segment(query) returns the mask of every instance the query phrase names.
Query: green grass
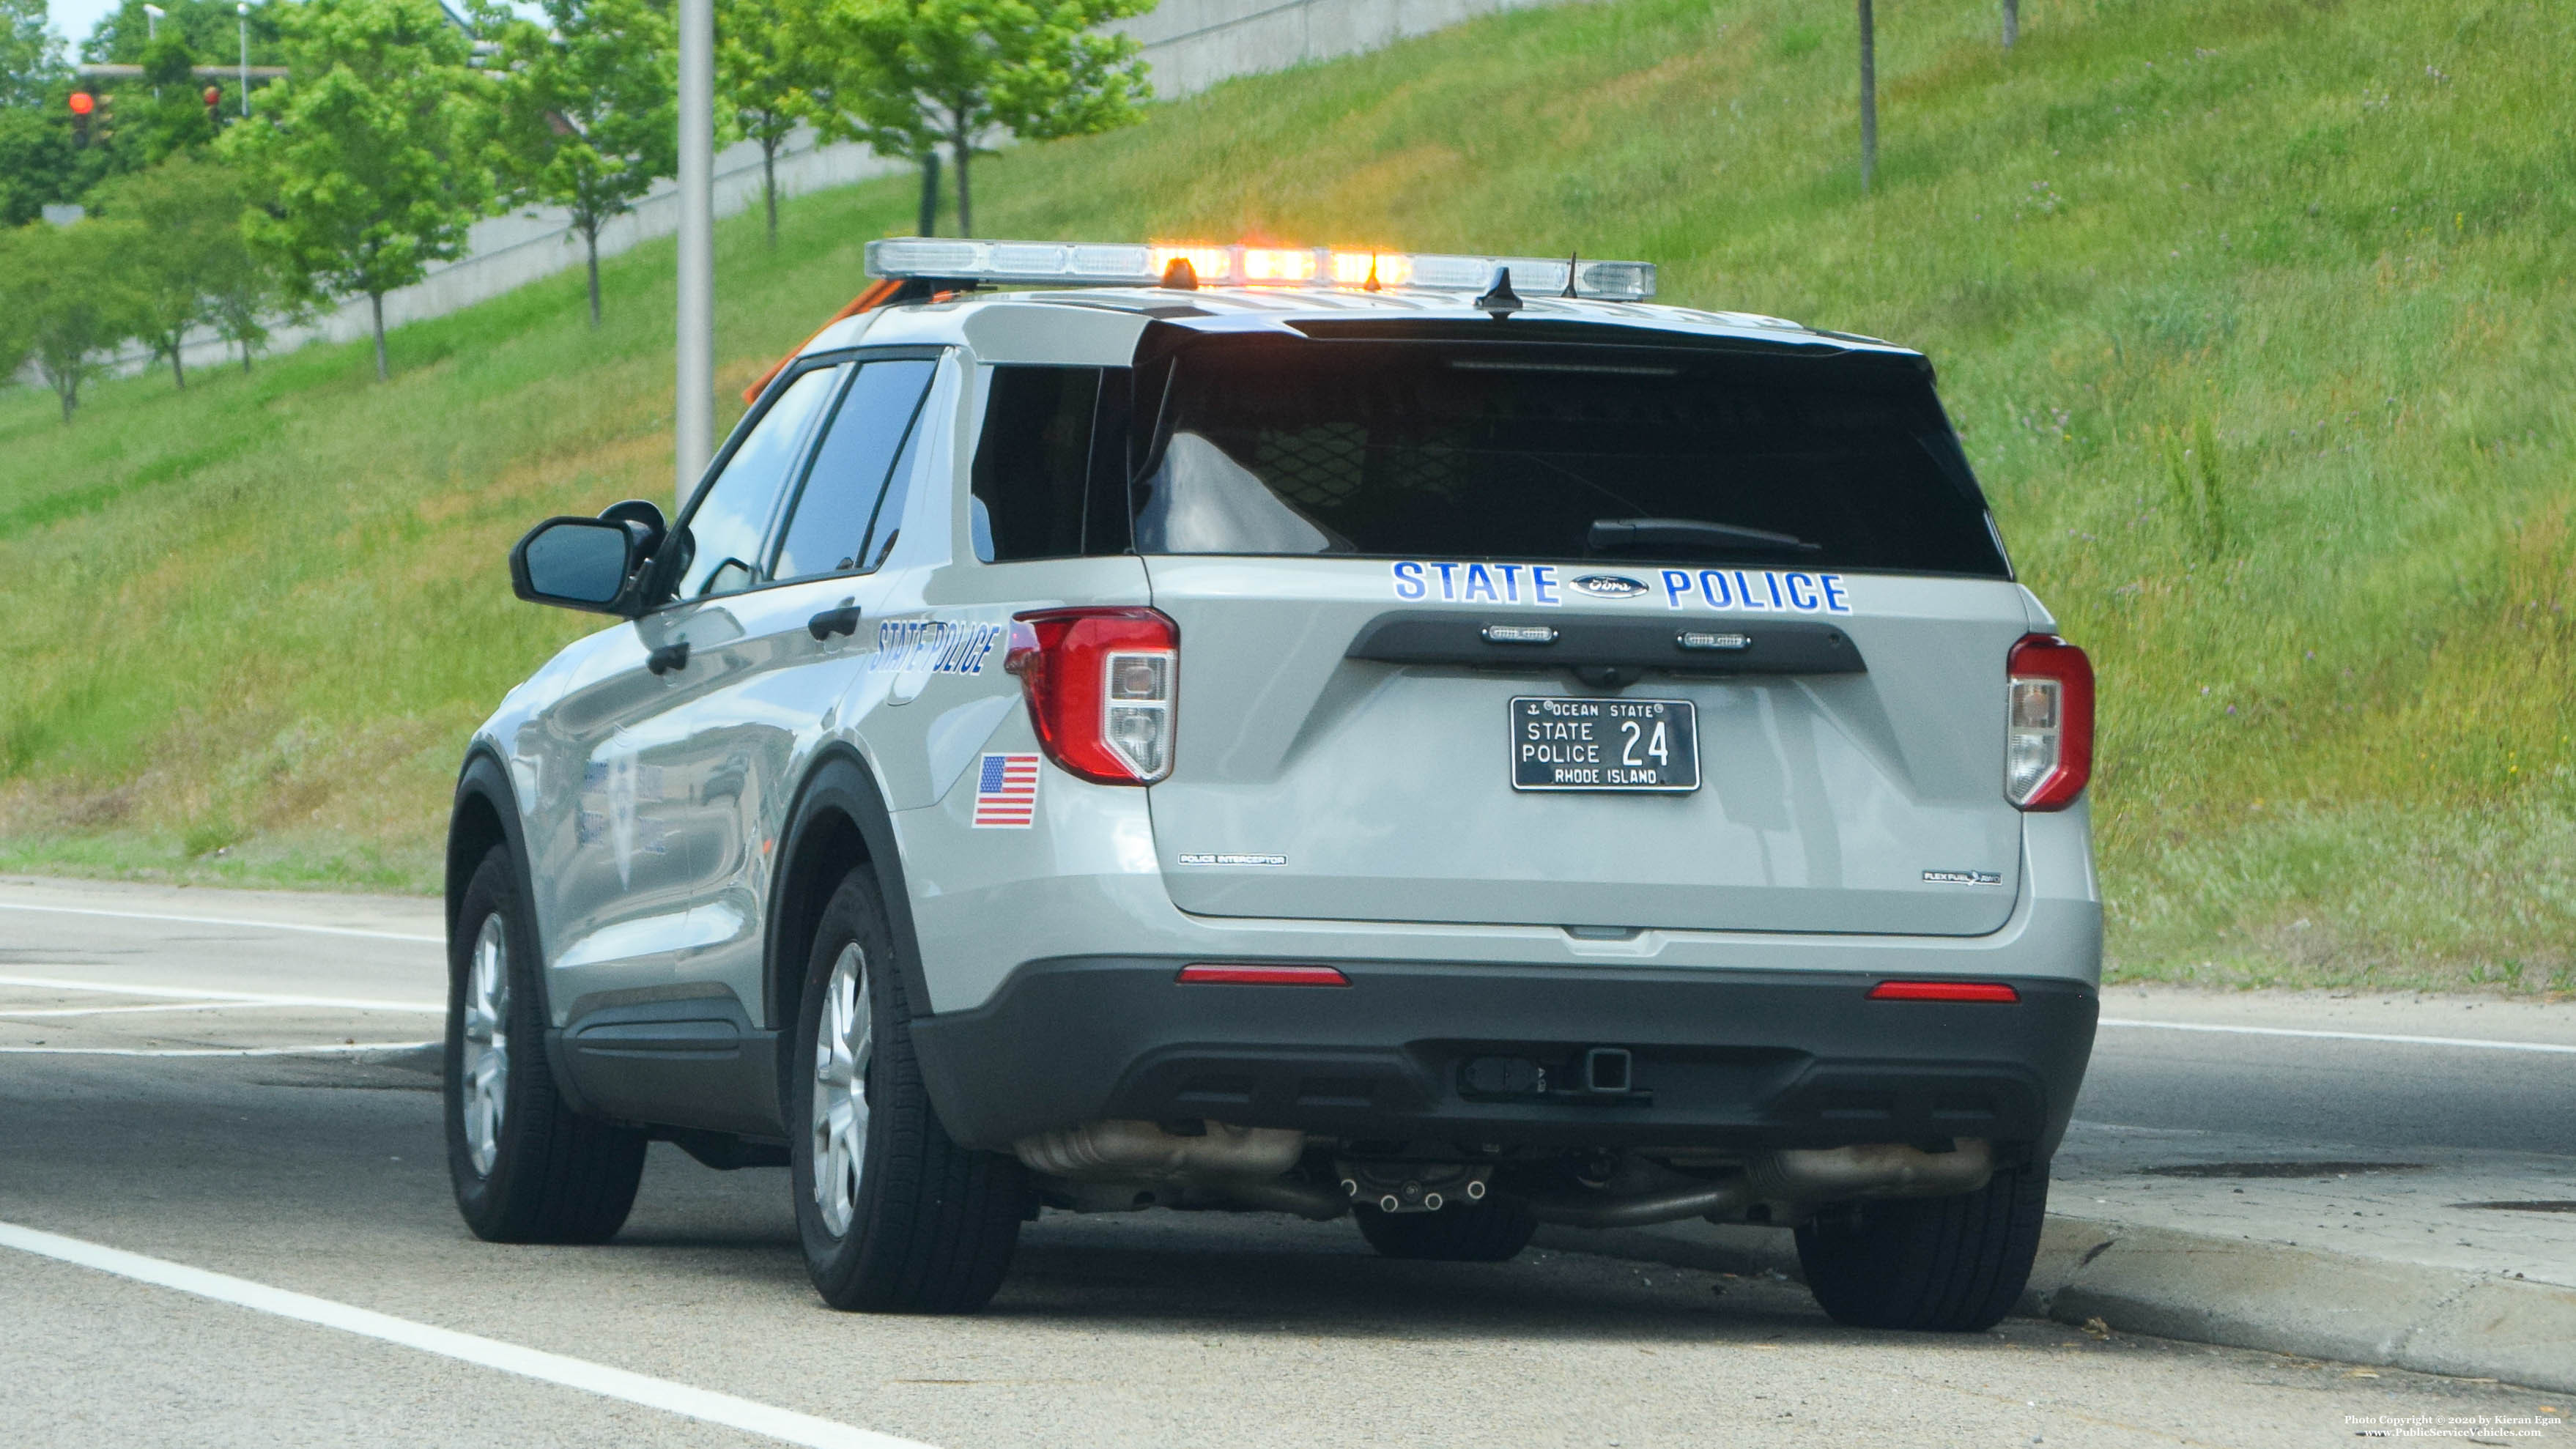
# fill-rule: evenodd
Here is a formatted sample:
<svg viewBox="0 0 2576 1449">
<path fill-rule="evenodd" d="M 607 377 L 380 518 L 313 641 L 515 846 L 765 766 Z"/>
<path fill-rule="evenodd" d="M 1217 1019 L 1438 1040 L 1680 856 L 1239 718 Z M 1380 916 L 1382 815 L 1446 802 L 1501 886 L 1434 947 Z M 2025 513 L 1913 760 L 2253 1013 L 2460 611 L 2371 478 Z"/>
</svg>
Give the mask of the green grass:
<svg viewBox="0 0 2576 1449">
<path fill-rule="evenodd" d="M 1252 239 L 1651 257 L 1670 301 L 1761 310 L 1926 347 L 2028 580 L 2098 660 L 2105 698 L 2095 804 L 2115 968 L 2125 978 L 2576 991 L 2576 714 L 2570 356 L 2576 353 L 2575 11 L 2534 0 L 2026 0 L 2023 45 L 2000 54 L 1990 0 L 1927 0 L 1881 9 L 1882 148 L 1876 193 L 1857 190 L 1850 15 L 1792 0 L 1631 0 L 1504 15 L 1374 55 L 1230 84 L 1117 135 L 1022 149 L 978 166 L 979 219 L 992 235 Z M 373 385 L 364 347 L 314 349 L 173 393 L 164 376 L 104 385 L 68 430 L 36 392 L 0 395 L 0 609 L 15 648 L 0 698 L 0 866 L 428 889 L 458 748 L 504 690 L 585 623 L 510 600 L 501 556 L 528 521 L 630 495 L 667 497 L 669 248 L 658 244 L 609 263 L 606 327 L 584 327 L 577 271 L 394 336 L 395 381 Z M 722 368 L 738 386 L 857 289 L 860 243 L 909 226 L 910 183 L 899 179 L 793 202 L 773 256 L 747 216 L 721 228 Z"/>
</svg>

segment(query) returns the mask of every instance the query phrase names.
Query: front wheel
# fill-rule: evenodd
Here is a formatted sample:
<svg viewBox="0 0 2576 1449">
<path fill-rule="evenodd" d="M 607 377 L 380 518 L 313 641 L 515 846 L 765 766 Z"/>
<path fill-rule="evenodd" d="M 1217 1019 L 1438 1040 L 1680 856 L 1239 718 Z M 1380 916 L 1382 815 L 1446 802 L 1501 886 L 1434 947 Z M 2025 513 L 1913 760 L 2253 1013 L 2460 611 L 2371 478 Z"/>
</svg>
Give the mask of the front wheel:
<svg viewBox="0 0 2576 1449">
<path fill-rule="evenodd" d="M 1991 1327 L 2007 1314 L 2025 1287 L 2041 1238 L 2048 1183 L 2048 1164 L 2038 1162 L 1996 1171 L 1984 1188 L 1972 1193 L 1936 1198 L 1867 1201 L 1820 1217 L 1795 1231 L 1799 1258 L 1812 1295 L 1834 1320 L 1855 1327 L 1940 1331 L 1980 1331 Z"/>
<path fill-rule="evenodd" d="M 543 1046 L 544 1020 L 533 934 L 506 849 L 496 846 L 480 863 L 462 896 L 450 947 L 451 980 L 444 1064 L 444 1114 L 452 1187 L 462 1216 L 476 1236 L 499 1242 L 596 1243 L 614 1236 L 632 1208 L 648 1144 L 643 1133 L 578 1116 L 565 1105 L 552 1079 Z"/>
<path fill-rule="evenodd" d="M 896 970 L 891 928 L 872 876 L 863 866 L 846 878 L 827 905 L 812 947 L 796 1032 L 798 1051 L 789 1107 L 791 1124 L 801 1124 L 792 1148 L 792 1191 L 810 1277 L 828 1304 L 843 1310 L 950 1313 L 980 1309 L 997 1291 L 1011 1261 L 1028 1196 L 1025 1171 L 1014 1157 L 965 1149 L 951 1140 L 932 1110 L 910 1043 L 910 1006 Z"/>
</svg>

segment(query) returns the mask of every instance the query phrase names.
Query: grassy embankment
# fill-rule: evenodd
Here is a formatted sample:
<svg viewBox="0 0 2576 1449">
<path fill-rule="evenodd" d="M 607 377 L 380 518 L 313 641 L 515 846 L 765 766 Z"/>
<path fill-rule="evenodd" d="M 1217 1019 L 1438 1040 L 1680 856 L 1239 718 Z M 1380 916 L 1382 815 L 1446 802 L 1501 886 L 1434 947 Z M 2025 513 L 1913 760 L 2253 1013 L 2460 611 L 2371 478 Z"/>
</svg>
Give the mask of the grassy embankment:
<svg viewBox="0 0 2576 1449">
<path fill-rule="evenodd" d="M 1856 189 L 1849 16 L 1786 0 L 1628 0 L 1500 17 L 1370 57 L 1232 84 L 1115 136 L 1023 149 L 979 169 L 983 221 L 995 235 L 1244 238 L 1652 257 L 1670 300 L 1768 311 L 1927 347 L 2027 577 L 2099 661 L 2106 697 L 2096 805 L 2117 970 L 2136 978 L 2576 990 L 2576 809 L 2570 355 L 2576 355 L 2576 90 L 2564 82 L 2576 13 L 2544 1 L 2029 0 L 2021 49 L 1997 53 L 1989 0 L 1919 0 L 1882 18 L 1883 166 L 1874 196 Z M 606 327 L 584 327 L 577 272 L 394 336 L 395 381 L 374 386 L 363 347 L 315 349 L 173 392 L 162 375 L 101 386 L 68 430 L 42 394 L 0 395 L 0 605 L 14 653 L 0 696 L 0 867 L 425 890 L 461 739 L 504 690 L 585 621 L 511 601 L 500 557 L 529 520 L 668 490 L 667 243 L 609 263 Z M 858 244 L 909 224 L 901 180 L 798 200 L 771 255 L 748 216 L 721 228 L 722 371 L 737 386 L 858 287 Z"/>
</svg>

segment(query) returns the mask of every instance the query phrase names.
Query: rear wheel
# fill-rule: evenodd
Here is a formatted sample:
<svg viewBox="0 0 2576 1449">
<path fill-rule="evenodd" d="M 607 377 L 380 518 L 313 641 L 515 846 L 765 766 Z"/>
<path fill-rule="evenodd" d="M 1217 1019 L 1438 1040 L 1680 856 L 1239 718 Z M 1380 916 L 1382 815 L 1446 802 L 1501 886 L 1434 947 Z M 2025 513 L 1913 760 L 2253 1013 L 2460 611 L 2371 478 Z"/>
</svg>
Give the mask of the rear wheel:
<svg viewBox="0 0 2576 1449">
<path fill-rule="evenodd" d="M 910 1043 L 911 1006 L 894 965 L 892 933 L 872 875 L 863 867 L 849 874 L 826 907 L 812 947 L 796 1034 L 798 1057 L 791 1088 L 790 1122 L 799 1125 L 792 1151 L 792 1191 L 810 1276 L 825 1300 L 838 1309 L 886 1312 L 970 1312 L 990 1301 L 1007 1271 L 1029 1194 L 1025 1171 L 1011 1156 L 967 1150 L 951 1140 L 933 1113 Z"/>
<path fill-rule="evenodd" d="M 1364 1204 L 1353 1207 L 1359 1232 L 1381 1256 L 1397 1259 L 1462 1262 L 1501 1262 L 1513 1258 L 1529 1244 L 1538 1221 L 1527 1205 L 1513 1200 L 1490 1199 L 1477 1205 L 1454 1204 L 1430 1213 L 1388 1213 Z"/>
<path fill-rule="evenodd" d="M 552 1079 L 543 1047 L 544 1018 L 534 934 L 505 848 L 496 847 L 481 861 L 463 894 L 450 946 L 451 984 L 445 1051 L 444 1113 L 452 1185 L 461 1214 L 479 1238 L 504 1242 L 586 1243 L 604 1241 L 616 1234 L 630 1211 L 643 1167 L 647 1140 L 642 1133 L 579 1116 L 564 1103 Z"/>
<path fill-rule="evenodd" d="M 1950 1197 L 1863 1202 L 1842 1213 L 1820 1217 L 1795 1232 L 1800 1261 L 1814 1298 L 1835 1321 L 1856 1327 L 1973 1332 L 1991 1327 L 2008 1313 L 2025 1286 L 2040 1241 L 2048 1184 L 2046 1162 L 1996 1171 L 1982 1190 Z"/>
</svg>

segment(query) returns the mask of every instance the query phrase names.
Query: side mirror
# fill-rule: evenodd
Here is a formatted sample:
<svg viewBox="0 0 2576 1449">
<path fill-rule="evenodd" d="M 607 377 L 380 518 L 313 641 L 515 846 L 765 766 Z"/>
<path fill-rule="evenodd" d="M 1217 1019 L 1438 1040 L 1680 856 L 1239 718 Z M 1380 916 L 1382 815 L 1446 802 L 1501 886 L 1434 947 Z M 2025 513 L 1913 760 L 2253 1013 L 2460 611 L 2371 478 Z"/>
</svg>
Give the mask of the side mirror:
<svg viewBox="0 0 2576 1449">
<path fill-rule="evenodd" d="M 509 557 L 514 593 L 523 600 L 589 611 L 632 615 L 630 582 L 646 556 L 647 530 L 640 522 L 560 516 L 537 525 L 515 545 Z"/>
</svg>

